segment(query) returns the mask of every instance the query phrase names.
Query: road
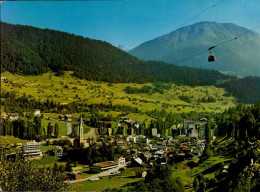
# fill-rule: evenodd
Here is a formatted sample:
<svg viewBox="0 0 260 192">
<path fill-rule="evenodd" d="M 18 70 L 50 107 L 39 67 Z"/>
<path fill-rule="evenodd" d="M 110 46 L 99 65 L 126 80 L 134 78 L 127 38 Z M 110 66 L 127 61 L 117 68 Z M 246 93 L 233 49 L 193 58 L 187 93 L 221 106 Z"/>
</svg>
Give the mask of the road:
<svg viewBox="0 0 260 192">
<path fill-rule="evenodd" d="M 119 165 L 115 168 L 102 172 L 87 178 L 76 180 L 69 181 L 67 182 L 71 184 L 80 182 L 94 179 L 101 177 L 112 175 L 112 174 L 110 173 L 119 171 L 119 169 L 127 166 L 128 162 L 120 165 Z"/>
<path fill-rule="evenodd" d="M 67 122 L 66 121 L 67 129 L 67 134 L 65 135 L 70 135 L 72 131 L 71 127 L 71 123 Z"/>
</svg>

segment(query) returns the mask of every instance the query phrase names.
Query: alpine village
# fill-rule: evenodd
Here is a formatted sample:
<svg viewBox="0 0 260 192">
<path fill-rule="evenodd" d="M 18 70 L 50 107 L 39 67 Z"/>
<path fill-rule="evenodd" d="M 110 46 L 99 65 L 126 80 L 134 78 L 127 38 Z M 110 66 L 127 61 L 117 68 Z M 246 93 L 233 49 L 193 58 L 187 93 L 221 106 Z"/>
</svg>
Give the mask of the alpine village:
<svg viewBox="0 0 260 192">
<path fill-rule="evenodd" d="M 201 22 L 181 27 L 171 33 L 143 44 L 129 51 L 122 50 L 107 42 L 49 29 L 42 29 L 25 25 L 18 25 L 1 22 L 1 102 L 0 191 L 60 191 L 151 192 L 202 192 L 206 191 L 217 192 L 260 192 L 260 79 L 259 75 L 260 49 L 259 33 L 247 29 L 231 23 Z M 182 48 L 173 49 L 171 53 L 165 52 L 165 61 L 161 55 L 164 50 L 162 41 L 175 41 L 185 46 L 194 44 L 203 45 L 202 39 L 212 37 L 213 30 L 219 43 L 242 33 L 234 42 L 227 43 L 225 49 L 235 51 L 239 46 L 247 49 L 248 44 L 254 44 L 255 65 L 242 66 L 239 58 L 231 53 L 227 56 L 213 47 L 211 43 L 206 44 L 208 52 L 201 56 L 210 68 L 176 65 L 174 62 L 189 56 L 196 50 L 186 51 L 184 56 Z M 218 61 L 224 63 L 220 68 L 214 68 Z M 198 62 L 195 57 L 189 59 L 190 64 Z M 199 33 L 203 28 L 204 34 Z"/>
</svg>

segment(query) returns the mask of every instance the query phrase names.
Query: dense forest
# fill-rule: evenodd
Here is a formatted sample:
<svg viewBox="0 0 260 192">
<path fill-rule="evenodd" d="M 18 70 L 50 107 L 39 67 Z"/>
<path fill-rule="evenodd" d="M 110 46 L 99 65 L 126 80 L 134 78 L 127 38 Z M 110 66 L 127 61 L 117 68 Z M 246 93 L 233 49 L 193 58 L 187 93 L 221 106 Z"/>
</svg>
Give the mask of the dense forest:
<svg viewBox="0 0 260 192">
<path fill-rule="evenodd" d="M 1 70 L 27 75 L 38 75 L 51 70 L 55 71 L 57 75 L 63 75 L 64 71 L 68 70 L 73 71 L 75 76 L 89 80 L 112 82 L 134 82 L 138 83 L 151 82 L 173 82 L 179 84 L 194 86 L 201 85 L 215 85 L 219 82 L 225 80 L 226 84 L 220 84 L 219 87 L 224 87 L 231 93 L 239 98 L 241 102 L 253 103 L 258 100 L 260 78 L 247 78 L 246 82 L 230 76 L 225 75 L 213 70 L 198 69 L 187 67 L 182 67 L 168 64 L 163 62 L 153 61 L 142 61 L 115 47 L 106 42 L 91 39 L 62 32 L 45 29 L 40 29 L 33 27 L 1 23 Z M 234 89 L 232 84 L 236 84 L 239 89 Z"/>
<path fill-rule="evenodd" d="M 260 137 L 260 102 L 257 102 L 257 103 L 251 106 L 246 106 L 241 104 L 237 105 L 235 108 L 230 108 L 218 116 L 217 116 L 216 120 L 218 125 L 218 136 L 224 136 L 231 137 L 231 136 L 238 140 L 242 140 L 259 139 Z"/>
</svg>

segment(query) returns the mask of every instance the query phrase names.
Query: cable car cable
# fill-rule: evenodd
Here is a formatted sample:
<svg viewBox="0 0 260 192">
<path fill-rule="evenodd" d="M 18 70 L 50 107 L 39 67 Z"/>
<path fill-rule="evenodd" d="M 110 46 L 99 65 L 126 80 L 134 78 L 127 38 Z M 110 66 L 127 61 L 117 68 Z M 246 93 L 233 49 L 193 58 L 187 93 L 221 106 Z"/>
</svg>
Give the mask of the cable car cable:
<svg viewBox="0 0 260 192">
<path fill-rule="evenodd" d="M 260 26 L 258 26 L 252 29 L 253 30 L 248 30 L 238 35 L 233 38 L 223 42 L 217 44 L 213 46 L 212 46 L 206 50 L 202 51 L 190 56 L 180 60 L 174 63 L 170 64 L 168 65 L 170 66 L 164 67 L 163 67 L 155 71 L 154 71 L 147 73 L 148 75 L 151 74 L 155 73 L 159 71 L 161 71 L 171 66 L 172 65 L 176 65 L 185 61 L 192 58 L 202 54 L 217 47 L 222 45 L 233 41 L 238 39 L 240 37 L 246 34 L 259 27 L 260 27 Z M 132 79 L 134 80 L 138 79 L 137 77 L 136 79 Z"/>
<path fill-rule="evenodd" d="M 188 23 L 201 15 L 205 12 L 209 10 L 210 9 L 214 8 L 219 4 L 223 2 L 225 0 L 221 0 L 215 3 L 215 4 L 208 7 L 204 9 L 195 16 L 191 18 L 184 22 L 180 25 L 179 26 L 178 28 L 180 28 L 187 24 Z"/>
</svg>

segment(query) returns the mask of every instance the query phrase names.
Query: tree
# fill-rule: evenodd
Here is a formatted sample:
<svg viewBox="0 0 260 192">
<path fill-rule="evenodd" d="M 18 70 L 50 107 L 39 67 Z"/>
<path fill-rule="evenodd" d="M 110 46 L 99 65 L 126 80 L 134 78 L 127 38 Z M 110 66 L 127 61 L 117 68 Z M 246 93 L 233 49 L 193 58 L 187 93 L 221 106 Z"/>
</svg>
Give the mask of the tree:
<svg viewBox="0 0 260 192">
<path fill-rule="evenodd" d="M 25 159 L 20 156 L 18 151 L 14 159 L 7 158 L 5 151 L 5 149 L 1 148 L 0 149 L 0 185 L 3 191 L 66 191 L 66 185 L 64 182 L 64 174 L 61 172 L 50 167 L 39 168 L 33 161 L 29 159 Z"/>
<path fill-rule="evenodd" d="M 212 137 L 211 134 L 211 124 L 212 126 L 211 121 L 208 121 L 205 127 L 205 138 L 207 143 L 209 143 Z"/>
<path fill-rule="evenodd" d="M 199 181 L 197 177 L 194 178 L 193 186 L 194 190 L 198 190 L 199 186 Z"/>
<path fill-rule="evenodd" d="M 70 160 L 66 163 L 65 170 L 66 171 L 71 172 L 72 170 L 71 161 Z"/>
<path fill-rule="evenodd" d="M 54 132 L 55 137 L 58 138 L 59 134 L 59 127 L 58 123 L 55 123 Z"/>
<path fill-rule="evenodd" d="M 46 146 L 49 146 L 50 144 L 50 140 L 47 140 L 46 142 Z"/>
<path fill-rule="evenodd" d="M 49 122 L 47 128 L 47 137 L 50 138 L 51 138 L 52 132 L 52 127 L 51 122 Z"/>
<path fill-rule="evenodd" d="M 53 171 L 56 172 L 59 170 L 57 162 L 56 161 L 53 167 Z"/>
</svg>

